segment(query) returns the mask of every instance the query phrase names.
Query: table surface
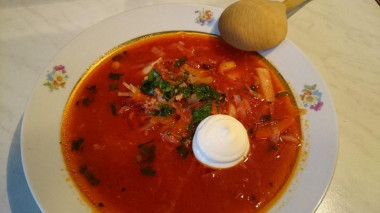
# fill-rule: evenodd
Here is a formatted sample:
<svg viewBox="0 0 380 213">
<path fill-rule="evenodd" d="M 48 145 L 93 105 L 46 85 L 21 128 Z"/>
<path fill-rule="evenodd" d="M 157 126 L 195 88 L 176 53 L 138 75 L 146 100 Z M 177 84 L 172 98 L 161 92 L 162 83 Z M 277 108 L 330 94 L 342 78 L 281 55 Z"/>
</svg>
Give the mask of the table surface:
<svg viewBox="0 0 380 213">
<path fill-rule="evenodd" d="M 333 99 L 337 114 L 339 131 L 339 153 L 335 173 L 328 191 L 316 212 L 380 212 L 380 128 L 377 124 L 380 120 L 380 61 L 380 7 L 375 0 L 313 0 L 289 19 L 287 38 L 296 44 L 310 59 L 325 81 Z M 130 9 L 150 5 L 169 3 L 198 3 L 225 8 L 235 0 L 100 0 L 0 0 L 0 213 L 40 212 L 29 191 L 22 168 L 20 149 L 20 132 L 22 116 L 37 79 L 44 71 L 48 63 L 60 50 L 68 42 L 85 29 L 108 17 Z"/>
</svg>

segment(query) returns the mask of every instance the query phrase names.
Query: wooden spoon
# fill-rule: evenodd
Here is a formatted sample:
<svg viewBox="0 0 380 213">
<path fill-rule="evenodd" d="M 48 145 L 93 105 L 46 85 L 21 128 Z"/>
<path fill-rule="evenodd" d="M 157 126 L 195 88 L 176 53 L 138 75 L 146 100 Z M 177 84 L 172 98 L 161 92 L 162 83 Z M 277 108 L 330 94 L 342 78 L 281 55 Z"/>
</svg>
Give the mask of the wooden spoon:
<svg viewBox="0 0 380 213">
<path fill-rule="evenodd" d="M 234 3 L 225 9 L 220 17 L 218 26 L 221 37 L 229 44 L 239 49 L 249 51 L 257 51 L 271 48 L 279 44 L 286 37 L 287 31 L 287 17 L 286 12 L 298 6 L 307 1 L 308 0 L 285 0 L 281 2 L 277 1 L 263 0 L 241 0 Z"/>
</svg>

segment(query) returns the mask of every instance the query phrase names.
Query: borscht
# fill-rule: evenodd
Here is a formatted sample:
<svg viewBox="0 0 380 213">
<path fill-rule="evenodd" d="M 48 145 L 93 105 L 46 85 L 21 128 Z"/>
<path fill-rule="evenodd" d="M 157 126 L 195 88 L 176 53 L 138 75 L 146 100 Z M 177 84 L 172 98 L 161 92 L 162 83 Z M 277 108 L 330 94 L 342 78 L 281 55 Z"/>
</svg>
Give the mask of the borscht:
<svg viewBox="0 0 380 213">
<path fill-rule="evenodd" d="M 63 116 L 61 132 L 62 151 L 67 168 L 74 182 L 85 199 L 99 212 L 226 212 L 230 213 L 257 212 L 264 209 L 278 196 L 294 170 L 303 140 L 300 121 L 300 113 L 290 89 L 276 69 L 263 57 L 257 53 L 238 50 L 230 46 L 217 36 L 193 32 L 167 32 L 144 36 L 116 47 L 92 65 L 76 85 L 66 105 Z M 192 148 L 192 140 L 198 125 L 207 117 L 218 114 L 227 115 L 240 121 L 248 135 L 249 151 L 242 161 L 233 167 L 220 169 L 204 165 L 195 158 Z"/>
</svg>

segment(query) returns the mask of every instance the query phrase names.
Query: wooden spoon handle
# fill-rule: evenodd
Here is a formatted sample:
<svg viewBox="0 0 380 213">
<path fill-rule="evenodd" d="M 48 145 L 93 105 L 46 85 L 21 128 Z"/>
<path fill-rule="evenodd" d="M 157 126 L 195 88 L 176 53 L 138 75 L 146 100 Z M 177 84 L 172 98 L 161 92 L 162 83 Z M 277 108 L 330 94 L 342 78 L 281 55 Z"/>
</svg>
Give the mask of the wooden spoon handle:
<svg viewBox="0 0 380 213">
<path fill-rule="evenodd" d="M 282 3 L 286 6 L 286 10 L 289 11 L 304 3 L 308 2 L 306 1 L 311 1 L 309 0 L 284 0 Z"/>
</svg>

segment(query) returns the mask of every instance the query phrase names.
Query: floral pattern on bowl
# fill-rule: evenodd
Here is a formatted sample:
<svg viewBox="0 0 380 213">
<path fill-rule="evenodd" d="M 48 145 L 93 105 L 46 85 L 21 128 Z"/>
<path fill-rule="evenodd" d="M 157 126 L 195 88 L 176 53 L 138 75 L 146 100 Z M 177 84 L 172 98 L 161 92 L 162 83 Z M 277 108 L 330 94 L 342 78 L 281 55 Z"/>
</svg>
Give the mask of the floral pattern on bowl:
<svg viewBox="0 0 380 213">
<path fill-rule="evenodd" d="M 49 91 L 57 90 L 60 88 L 64 88 L 65 85 L 68 78 L 67 71 L 66 73 L 65 66 L 61 65 L 56 65 L 58 66 L 54 66 L 52 70 L 47 73 L 46 78 L 47 76 L 46 81 L 43 85 L 48 87 L 51 90 Z"/>
<path fill-rule="evenodd" d="M 312 110 L 317 111 L 321 110 L 322 106 L 323 106 L 322 97 L 322 93 L 317 89 L 317 85 L 315 84 L 310 86 L 308 85 L 304 85 L 304 89 L 301 91 L 304 92 L 300 95 L 302 102 L 303 100 L 303 106 Z"/>
<path fill-rule="evenodd" d="M 213 20 L 213 12 L 211 10 L 207 10 L 201 9 L 203 10 L 197 10 L 194 12 L 198 14 L 198 15 L 195 20 L 195 23 L 200 24 L 202 26 L 204 26 L 206 24 L 210 24 Z"/>
</svg>

